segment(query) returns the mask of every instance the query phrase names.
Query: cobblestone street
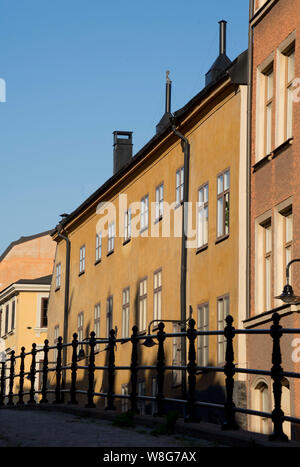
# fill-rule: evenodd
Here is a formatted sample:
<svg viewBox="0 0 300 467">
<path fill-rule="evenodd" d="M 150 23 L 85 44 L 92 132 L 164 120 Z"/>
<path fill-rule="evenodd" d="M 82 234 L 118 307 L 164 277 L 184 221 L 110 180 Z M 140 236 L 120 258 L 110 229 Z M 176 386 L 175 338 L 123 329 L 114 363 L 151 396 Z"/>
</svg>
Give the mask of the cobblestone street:
<svg viewBox="0 0 300 467">
<path fill-rule="evenodd" d="M 0 447 L 123 447 L 213 447 L 220 446 L 219 444 L 178 434 L 153 436 L 151 428 L 140 426 L 133 428 L 120 428 L 112 425 L 111 421 L 88 418 L 76 415 L 58 412 L 24 411 L 11 409 L 0 411 Z"/>
</svg>

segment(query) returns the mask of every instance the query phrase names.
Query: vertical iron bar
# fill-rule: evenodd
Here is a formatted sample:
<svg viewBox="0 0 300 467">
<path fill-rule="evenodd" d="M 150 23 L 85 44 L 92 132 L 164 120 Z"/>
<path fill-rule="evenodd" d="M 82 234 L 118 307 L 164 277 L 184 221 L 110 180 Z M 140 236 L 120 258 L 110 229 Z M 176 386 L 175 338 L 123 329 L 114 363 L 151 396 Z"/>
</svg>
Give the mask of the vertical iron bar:
<svg viewBox="0 0 300 467">
<path fill-rule="evenodd" d="M 20 360 L 20 370 L 19 389 L 19 399 L 17 403 L 17 405 L 24 405 L 24 401 L 23 398 L 24 394 L 23 393 L 24 384 L 24 380 L 25 360 L 25 347 L 22 347 L 21 349 Z"/>
<path fill-rule="evenodd" d="M 95 362 L 95 346 L 96 344 L 95 333 L 93 330 L 90 334 L 89 344 L 90 350 L 89 362 L 88 369 L 88 392 L 87 394 L 88 398 L 88 402 L 86 406 L 86 407 L 90 408 L 94 408 L 95 406 L 93 399 L 94 395 L 94 384 Z"/>
<path fill-rule="evenodd" d="M 235 369 L 234 358 L 233 343 L 233 339 L 235 335 L 235 329 L 232 325 L 233 321 L 233 317 L 229 315 L 225 318 L 226 324 L 224 331 L 224 335 L 227 341 L 226 347 L 224 373 L 226 377 L 226 400 L 224 405 L 225 417 L 225 423 L 223 423 L 222 428 L 224 430 L 237 430 L 239 427 L 235 419 L 235 405 L 233 401 L 234 379 Z"/>
<path fill-rule="evenodd" d="M 5 385 L 6 365 L 6 361 L 2 362 L 1 363 L 2 367 L 1 368 L 1 373 L 0 396 L 0 406 L 2 406 L 4 405 L 5 393 Z"/>
<path fill-rule="evenodd" d="M 77 354 L 78 342 L 77 338 L 78 336 L 75 332 L 73 335 L 72 347 L 73 351 L 72 354 L 71 375 L 70 399 L 69 404 L 78 404 L 78 402 L 76 398 L 76 389 L 77 369 L 77 361 L 78 357 Z"/>
<path fill-rule="evenodd" d="M 273 340 L 272 363 L 273 365 L 271 369 L 271 376 L 273 380 L 274 408 L 272 412 L 272 419 L 273 423 L 274 431 L 269 437 L 270 440 L 275 440 L 288 441 L 288 437 L 283 431 L 284 413 L 281 408 L 282 385 L 281 383 L 283 376 L 283 370 L 281 366 L 282 361 L 281 354 L 280 343 L 280 339 L 282 336 L 282 327 L 279 323 L 280 317 L 278 313 L 274 313 L 272 317 L 273 323 L 270 329 L 270 334 Z"/>
<path fill-rule="evenodd" d="M 130 396 L 131 404 L 131 411 L 134 413 L 139 413 L 138 407 L 137 404 L 137 382 L 138 368 L 137 370 L 138 362 L 138 341 L 137 336 L 138 332 L 138 328 L 137 326 L 133 326 L 132 331 L 133 333 L 131 337 L 132 348 L 131 361 L 131 392 Z"/>
<path fill-rule="evenodd" d="M 58 337 L 57 348 L 56 372 L 56 382 L 55 395 L 55 399 L 53 403 L 59 404 L 63 402 L 61 398 L 61 386 L 62 366 L 62 347 L 63 349 L 62 341 L 62 337 Z"/>
<path fill-rule="evenodd" d="M 30 390 L 30 397 L 28 403 L 29 404 L 35 404 L 36 402 L 34 397 L 35 395 L 35 385 L 36 365 L 36 353 L 37 353 L 36 349 L 36 345 L 37 344 L 33 343 L 31 352 L 32 358 L 30 370 L 30 383 L 31 381 Z"/>
<path fill-rule="evenodd" d="M 114 401 L 114 394 L 115 372 L 115 331 L 112 329 L 110 332 L 109 342 L 108 349 L 109 354 L 108 357 L 108 386 L 107 401 L 107 405 L 106 410 L 115 410 Z"/>
<path fill-rule="evenodd" d="M 15 352 L 13 349 L 11 352 L 10 363 L 10 367 L 9 384 L 9 388 L 8 401 L 7 405 L 9 406 L 13 406 L 14 405 L 13 398 L 14 377 L 15 356 Z"/>
<path fill-rule="evenodd" d="M 163 408 L 164 403 L 163 399 L 164 399 L 163 391 L 164 383 L 165 361 L 164 343 L 165 337 L 164 327 L 165 327 L 164 323 L 160 322 L 158 326 L 159 331 L 157 332 L 158 340 L 158 344 L 157 363 L 156 368 L 157 366 L 157 393 L 156 397 L 157 403 L 157 411 L 156 416 L 162 416 L 164 412 L 164 406 Z"/>
<path fill-rule="evenodd" d="M 49 342 L 47 338 L 44 342 L 44 346 L 43 350 L 44 354 L 43 362 L 42 379 L 42 397 L 40 401 L 41 405 L 43 403 L 48 403 L 47 394 L 47 389 L 48 369 L 48 362 Z"/>
<path fill-rule="evenodd" d="M 187 368 L 188 374 L 188 386 L 187 407 L 187 411 L 188 417 L 184 420 L 187 422 L 194 422 L 198 421 L 196 414 L 196 407 L 195 403 L 196 399 L 195 395 L 196 385 L 196 357 L 195 342 L 196 338 L 195 321 L 194 319 L 189 319 L 189 327 L 187 331 L 187 337 L 189 341 L 188 362 Z"/>
</svg>

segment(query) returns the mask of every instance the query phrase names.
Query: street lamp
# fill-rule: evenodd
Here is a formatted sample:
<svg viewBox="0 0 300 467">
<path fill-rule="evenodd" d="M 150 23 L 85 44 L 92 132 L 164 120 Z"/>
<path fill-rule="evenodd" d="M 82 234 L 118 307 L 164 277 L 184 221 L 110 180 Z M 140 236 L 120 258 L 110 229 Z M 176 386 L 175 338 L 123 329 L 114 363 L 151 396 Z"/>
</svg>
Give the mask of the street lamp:
<svg viewBox="0 0 300 467">
<path fill-rule="evenodd" d="M 300 262 L 300 259 L 293 259 L 287 264 L 286 269 L 286 284 L 281 295 L 274 297 L 277 299 L 279 299 L 288 304 L 295 304 L 300 302 L 300 296 L 295 295 L 292 287 L 289 283 L 289 269 L 291 265 L 295 262 Z"/>
<path fill-rule="evenodd" d="M 159 319 L 155 319 L 150 322 L 148 326 L 148 334 L 145 340 L 142 344 L 143 345 L 146 347 L 150 347 L 149 348 L 154 346 L 157 345 L 154 341 L 150 334 L 151 325 L 156 322 L 160 323 L 161 322 L 165 323 L 166 322 L 181 324 L 186 324 L 191 318 L 191 306 L 190 308 L 190 315 L 186 320 L 182 321 L 183 320 Z"/>
</svg>

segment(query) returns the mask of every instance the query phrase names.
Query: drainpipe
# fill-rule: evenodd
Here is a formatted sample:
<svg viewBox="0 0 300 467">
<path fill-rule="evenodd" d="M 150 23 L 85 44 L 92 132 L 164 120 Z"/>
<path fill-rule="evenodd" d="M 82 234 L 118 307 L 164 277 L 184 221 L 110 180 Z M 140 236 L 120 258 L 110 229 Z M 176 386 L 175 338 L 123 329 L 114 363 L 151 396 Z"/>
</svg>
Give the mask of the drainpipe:
<svg viewBox="0 0 300 467">
<path fill-rule="evenodd" d="M 253 64 L 253 29 L 250 23 L 254 9 L 254 0 L 250 0 L 249 11 L 249 21 L 248 44 L 248 67 L 249 65 L 248 74 L 248 85 L 247 108 L 247 180 L 247 184 L 246 188 L 247 194 L 247 210 L 246 208 L 247 216 L 246 224 L 247 232 L 247 241 L 246 264 L 246 318 L 250 318 L 250 303 L 251 283 L 250 279 L 251 275 L 251 270 L 250 266 L 251 260 L 251 217 L 250 213 L 251 203 L 251 148 L 252 148 L 251 141 L 252 133 L 251 129 L 252 121 L 252 117 L 251 113 L 252 109 L 252 88 L 253 70 L 252 72 Z"/>
<path fill-rule="evenodd" d="M 69 297 L 69 287 L 70 265 L 70 252 L 71 244 L 69 238 L 61 233 L 63 227 L 60 223 L 57 227 L 57 235 L 66 242 L 66 261 L 65 284 L 64 308 L 64 315 L 63 338 L 63 343 L 67 343 L 68 335 L 68 319 Z M 67 347 L 64 347 L 63 354 L 63 360 L 62 358 L 63 367 L 65 367 L 67 363 Z M 66 370 L 63 371 L 62 387 L 64 388 L 66 374 Z"/>
<path fill-rule="evenodd" d="M 187 277 L 187 250 L 186 245 L 187 239 L 188 217 L 189 184 L 189 171 L 190 149 L 190 145 L 188 139 L 176 129 L 174 117 L 171 113 L 170 116 L 173 133 L 181 139 L 181 143 L 184 154 L 184 186 L 183 201 L 182 224 L 181 249 L 181 271 L 180 294 L 180 301 L 181 321 L 186 322 L 186 299 Z M 186 366 L 186 339 L 182 338 L 181 346 L 182 350 L 182 365 Z M 185 399 L 186 395 L 186 372 L 182 370 L 182 382 L 181 380 L 182 395 Z M 182 326 L 181 332 L 186 331 L 184 323 Z"/>
</svg>

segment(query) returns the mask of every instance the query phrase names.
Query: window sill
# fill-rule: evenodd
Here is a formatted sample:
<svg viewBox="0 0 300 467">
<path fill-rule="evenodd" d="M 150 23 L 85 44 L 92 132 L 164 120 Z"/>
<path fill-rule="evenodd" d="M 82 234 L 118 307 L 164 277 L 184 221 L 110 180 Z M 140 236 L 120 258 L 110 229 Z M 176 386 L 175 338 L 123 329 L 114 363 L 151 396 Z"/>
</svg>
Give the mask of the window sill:
<svg viewBox="0 0 300 467">
<path fill-rule="evenodd" d="M 84 273 L 85 275 L 85 271 L 81 271 L 78 275 L 79 277 L 83 275 Z"/>
<path fill-rule="evenodd" d="M 252 166 L 253 172 L 255 172 L 265 165 L 274 158 L 278 156 L 281 152 L 288 148 L 293 142 L 294 138 L 292 137 L 286 140 L 278 146 L 271 152 L 259 160 Z"/>
<path fill-rule="evenodd" d="M 196 249 L 196 254 L 198 254 L 208 249 L 208 244 L 206 244 Z"/>
<path fill-rule="evenodd" d="M 59 286 L 60 287 L 56 287 L 55 292 L 59 291 L 61 287 Z"/>
<path fill-rule="evenodd" d="M 130 242 L 131 240 L 131 236 L 129 239 L 128 237 L 125 241 L 124 239 L 123 246 L 124 246 Z"/>
<path fill-rule="evenodd" d="M 144 227 L 140 230 L 140 234 L 141 234 L 146 231 L 148 230 L 148 225 Z"/>
<path fill-rule="evenodd" d="M 48 327 L 37 327 L 32 329 L 36 332 L 46 332 L 48 331 Z"/>
<path fill-rule="evenodd" d="M 162 220 L 163 218 L 162 214 L 159 218 L 155 219 L 154 224 L 156 224 Z"/>
<path fill-rule="evenodd" d="M 227 235 L 223 235 L 222 237 L 217 238 L 217 241 L 216 239 L 215 244 L 218 244 L 224 241 L 229 238 L 229 234 L 225 234 Z"/>
<path fill-rule="evenodd" d="M 114 250 L 112 250 L 108 252 L 106 256 L 108 257 L 109 256 L 113 254 L 114 252 Z"/>
<path fill-rule="evenodd" d="M 146 330 L 142 330 L 144 331 L 138 331 L 137 335 L 140 336 L 146 335 Z"/>
<path fill-rule="evenodd" d="M 101 258 L 97 260 L 96 260 L 94 264 L 95 266 L 100 263 L 101 263 Z"/>
</svg>

